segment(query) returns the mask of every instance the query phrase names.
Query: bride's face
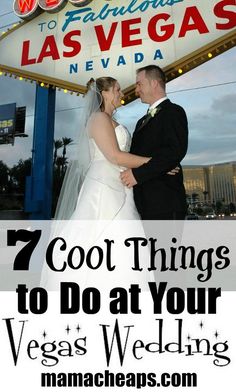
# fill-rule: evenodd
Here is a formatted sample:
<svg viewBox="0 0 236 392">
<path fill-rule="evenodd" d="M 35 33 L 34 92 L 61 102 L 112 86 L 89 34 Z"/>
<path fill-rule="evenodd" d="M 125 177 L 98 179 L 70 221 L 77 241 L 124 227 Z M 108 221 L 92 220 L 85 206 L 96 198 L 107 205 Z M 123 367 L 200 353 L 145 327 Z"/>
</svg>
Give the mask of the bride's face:
<svg viewBox="0 0 236 392">
<path fill-rule="evenodd" d="M 114 107 L 117 108 L 121 106 L 121 100 L 124 96 L 123 92 L 121 90 L 120 86 L 118 82 L 116 82 L 114 86 L 110 87 L 110 89 L 104 93 L 106 93 L 105 100 L 106 103 L 107 101 L 107 104 L 114 108 Z"/>
</svg>

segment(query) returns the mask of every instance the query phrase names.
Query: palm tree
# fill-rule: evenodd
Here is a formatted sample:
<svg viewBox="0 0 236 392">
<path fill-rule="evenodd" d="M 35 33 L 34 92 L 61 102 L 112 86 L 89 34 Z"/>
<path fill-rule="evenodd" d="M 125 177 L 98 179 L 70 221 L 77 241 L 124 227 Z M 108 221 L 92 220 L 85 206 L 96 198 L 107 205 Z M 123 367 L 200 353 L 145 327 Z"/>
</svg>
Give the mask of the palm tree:
<svg viewBox="0 0 236 392">
<path fill-rule="evenodd" d="M 62 139 L 54 141 L 54 159 L 53 164 L 54 162 L 53 181 L 53 214 L 54 214 L 58 198 L 63 181 L 67 166 L 68 162 L 68 160 L 66 156 L 66 147 L 74 141 L 70 138 L 64 137 Z M 57 156 L 57 152 L 62 146 L 63 148 L 63 152 L 61 156 Z"/>
<path fill-rule="evenodd" d="M 70 138 L 64 137 L 62 139 L 63 150 L 63 154 L 62 155 L 65 160 L 66 154 L 66 147 L 74 141 Z"/>
<path fill-rule="evenodd" d="M 209 192 L 205 190 L 203 192 L 204 198 L 204 202 L 206 205 L 206 197 L 209 193 Z"/>
<path fill-rule="evenodd" d="M 199 198 L 199 197 L 198 193 L 192 193 L 191 198 L 192 196 L 192 203 L 195 204 L 196 204 Z"/>
<path fill-rule="evenodd" d="M 25 160 L 20 159 L 17 164 L 12 167 L 9 172 L 10 178 L 12 184 L 10 185 L 14 185 L 15 191 L 18 193 L 22 193 L 22 195 L 25 191 L 25 182 L 26 177 L 30 175 L 31 171 L 31 166 L 32 162 L 31 158 L 29 158 Z"/>
<path fill-rule="evenodd" d="M 54 140 L 54 152 L 53 165 L 57 164 L 56 163 L 57 157 L 57 153 L 58 149 L 59 149 L 63 146 L 63 142 L 59 139 L 60 140 Z"/>
<path fill-rule="evenodd" d="M 0 192 L 4 192 L 6 189 L 8 184 L 8 180 L 9 170 L 7 165 L 2 161 L 0 161 Z"/>
<path fill-rule="evenodd" d="M 56 161 L 57 171 L 60 176 L 64 176 L 65 172 L 65 169 L 68 162 L 66 156 L 65 158 L 62 156 L 58 156 L 60 157 L 57 157 Z"/>
<path fill-rule="evenodd" d="M 185 195 L 187 202 L 188 200 L 188 203 L 191 198 L 191 196 L 190 195 L 186 193 Z"/>
</svg>

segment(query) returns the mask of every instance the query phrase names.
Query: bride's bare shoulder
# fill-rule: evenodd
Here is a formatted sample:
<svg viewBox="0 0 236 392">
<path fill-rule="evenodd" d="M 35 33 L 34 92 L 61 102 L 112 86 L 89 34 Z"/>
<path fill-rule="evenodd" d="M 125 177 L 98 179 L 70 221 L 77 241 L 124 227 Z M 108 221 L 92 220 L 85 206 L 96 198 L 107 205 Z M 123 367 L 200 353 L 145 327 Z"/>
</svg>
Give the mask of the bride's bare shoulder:
<svg viewBox="0 0 236 392">
<path fill-rule="evenodd" d="M 110 116 L 106 113 L 102 112 L 97 112 L 92 114 L 89 120 L 89 122 L 88 124 L 90 129 L 92 130 L 103 127 L 110 127 L 111 124 L 112 126 L 112 121 Z"/>
<path fill-rule="evenodd" d="M 90 137 L 95 137 L 101 135 L 102 133 L 106 133 L 109 131 L 110 134 L 110 129 L 113 128 L 112 123 L 111 117 L 106 113 L 102 112 L 97 112 L 92 114 L 88 122 L 87 126 Z"/>
<path fill-rule="evenodd" d="M 103 112 L 95 112 L 91 115 L 90 120 L 91 121 L 111 121 L 111 118 L 107 113 Z"/>
</svg>

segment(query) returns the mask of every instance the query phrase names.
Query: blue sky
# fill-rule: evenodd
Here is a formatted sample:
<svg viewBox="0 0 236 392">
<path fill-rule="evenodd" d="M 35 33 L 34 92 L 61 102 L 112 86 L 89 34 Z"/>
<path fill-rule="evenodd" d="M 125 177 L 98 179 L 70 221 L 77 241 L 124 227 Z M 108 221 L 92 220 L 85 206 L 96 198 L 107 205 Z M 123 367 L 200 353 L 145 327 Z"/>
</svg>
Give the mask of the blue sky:
<svg viewBox="0 0 236 392">
<path fill-rule="evenodd" d="M 167 92 L 170 99 L 184 107 L 188 116 L 189 126 L 189 149 L 183 164 L 204 164 L 236 160 L 236 47 L 230 50 L 171 82 L 167 86 Z M 16 102 L 18 106 L 27 106 L 26 132 L 29 138 L 16 138 L 14 146 L 8 145 L 0 145 L 0 159 L 10 166 L 18 162 L 20 158 L 25 159 L 31 156 L 33 130 L 35 89 L 35 85 L 15 80 L 8 77 L 0 76 L 0 104 Z M 55 131 L 55 140 L 64 136 L 75 138 L 76 132 L 76 124 L 81 112 L 81 98 L 58 91 L 57 96 Z M 116 114 L 117 120 L 127 126 L 131 134 L 137 121 L 147 110 L 147 106 L 137 100 L 118 110 Z M 12 11 L 13 0 L 1 0 L 0 9 L 0 15 Z M 1 26 L 18 20 L 13 13 L 0 18 L 0 33 Z"/>
</svg>

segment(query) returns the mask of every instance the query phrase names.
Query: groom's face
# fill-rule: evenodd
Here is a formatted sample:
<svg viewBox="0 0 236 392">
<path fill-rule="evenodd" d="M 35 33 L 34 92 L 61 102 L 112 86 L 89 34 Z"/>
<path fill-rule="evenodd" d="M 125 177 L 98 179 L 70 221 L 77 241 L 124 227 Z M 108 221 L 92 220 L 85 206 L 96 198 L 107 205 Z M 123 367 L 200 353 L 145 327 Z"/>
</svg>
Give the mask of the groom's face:
<svg viewBox="0 0 236 392">
<path fill-rule="evenodd" d="M 151 80 L 146 77 L 146 75 L 145 71 L 142 71 L 138 73 L 136 79 L 136 87 L 135 91 L 136 93 L 140 98 L 143 103 L 153 104 L 152 103 L 153 97 L 153 93 L 152 89 L 153 89 Z"/>
</svg>

